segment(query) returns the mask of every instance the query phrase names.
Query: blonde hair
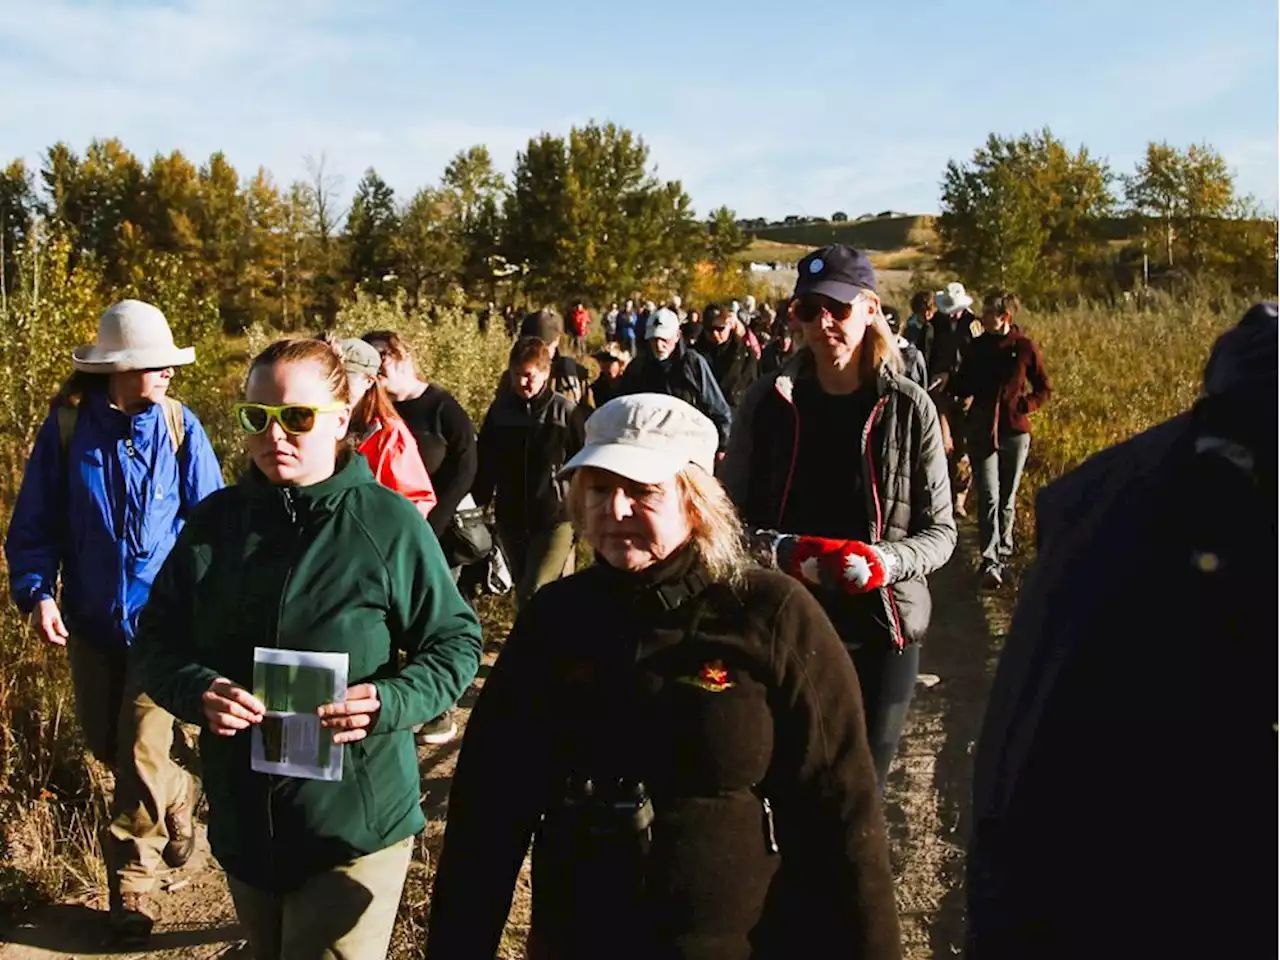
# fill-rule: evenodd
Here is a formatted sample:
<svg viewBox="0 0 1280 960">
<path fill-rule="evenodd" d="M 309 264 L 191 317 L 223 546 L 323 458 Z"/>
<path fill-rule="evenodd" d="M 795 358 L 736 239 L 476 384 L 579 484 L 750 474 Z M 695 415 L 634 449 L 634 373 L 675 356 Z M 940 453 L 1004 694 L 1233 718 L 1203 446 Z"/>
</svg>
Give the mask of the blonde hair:
<svg viewBox="0 0 1280 960">
<path fill-rule="evenodd" d="M 884 314 L 879 296 L 872 291 L 866 291 L 875 298 L 876 310 L 869 320 L 863 334 L 859 368 L 862 383 L 875 382 L 881 367 L 887 367 L 900 376 L 905 372 L 905 364 L 898 346 L 897 335 L 893 333 Z M 802 332 L 799 338 L 807 348 L 808 333 L 805 324 L 796 324 Z M 796 297 L 788 303 L 788 315 L 795 318 Z"/>
<path fill-rule="evenodd" d="M 690 543 L 697 551 L 712 581 L 738 587 L 752 564 L 745 541 L 743 528 L 735 507 L 721 484 L 709 472 L 691 462 L 675 477 L 677 490 L 691 527 Z M 583 470 L 575 470 L 571 476 L 566 506 L 571 523 L 579 536 L 585 532 L 586 490 Z"/>
<path fill-rule="evenodd" d="M 874 381 L 882 367 L 887 367 L 896 374 L 901 375 L 905 372 L 905 364 L 898 343 L 898 337 L 892 331 L 877 298 L 877 308 L 864 333 L 861 360 L 861 374 L 864 382 Z"/>
</svg>

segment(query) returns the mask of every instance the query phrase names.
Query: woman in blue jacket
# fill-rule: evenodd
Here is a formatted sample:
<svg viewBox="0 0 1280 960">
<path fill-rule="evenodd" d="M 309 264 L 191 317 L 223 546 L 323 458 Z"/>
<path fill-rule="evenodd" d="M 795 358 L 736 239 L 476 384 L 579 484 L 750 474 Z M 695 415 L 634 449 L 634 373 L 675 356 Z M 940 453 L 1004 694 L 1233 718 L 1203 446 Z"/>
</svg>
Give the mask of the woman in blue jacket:
<svg viewBox="0 0 1280 960">
<path fill-rule="evenodd" d="M 154 579 L 174 543 L 190 508 L 223 485 L 219 465 L 196 415 L 166 394 L 176 367 L 194 362 L 194 348 L 177 349 L 164 314 L 151 304 L 126 299 L 110 307 L 100 318 L 96 342 L 73 351 L 74 373 L 55 398 L 30 455 L 5 545 L 12 597 L 45 642 L 68 647 L 79 723 L 88 748 L 116 774 L 110 824 L 103 837 L 110 892 L 110 928 L 121 944 L 145 944 L 156 916 L 151 897 L 159 864 L 180 867 L 189 859 L 196 843 L 191 818 L 197 797 L 195 780 L 170 759 L 174 719 L 140 691 L 128 667 L 128 651 Z"/>
</svg>

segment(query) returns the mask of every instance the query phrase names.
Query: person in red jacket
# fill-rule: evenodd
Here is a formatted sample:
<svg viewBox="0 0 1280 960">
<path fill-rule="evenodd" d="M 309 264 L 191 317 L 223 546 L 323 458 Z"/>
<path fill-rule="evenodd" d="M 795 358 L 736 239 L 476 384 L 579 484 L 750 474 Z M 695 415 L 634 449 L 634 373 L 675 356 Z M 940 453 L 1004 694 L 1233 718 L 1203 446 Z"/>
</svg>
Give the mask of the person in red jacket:
<svg viewBox="0 0 1280 960">
<path fill-rule="evenodd" d="M 341 350 L 351 389 L 352 414 L 349 430 L 359 452 L 365 456 L 377 480 L 383 485 L 403 495 L 412 502 L 425 519 L 437 502 L 437 497 L 413 436 L 377 379 L 382 362 L 381 356 L 373 346 L 363 340 L 352 338 L 341 341 Z"/>
<path fill-rule="evenodd" d="M 575 306 L 571 315 L 571 332 L 575 349 L 580 351 L 584 348 L 590 324 L 590 315 L 583 303 L 579 302 Z"/>
<path fill-rule="evenodd" d="M 1039 348 L 1011 322 L 1019 307 L 1015 294 L 996 289 L 985 296 L 981 321 L 984 332 L 968 348 L 949 386 L 957 400 L 972 399 L 964 427 L 980 501 L 979 524 L 984 587 L 997 588 L 1003 584 L 1003 566 L 1013 552 L 1013 525 L 1017 492 L 1029 451 L 1031 435 L 1029 415 L 1049 401 L 1051 389 Z"/>
</svg>

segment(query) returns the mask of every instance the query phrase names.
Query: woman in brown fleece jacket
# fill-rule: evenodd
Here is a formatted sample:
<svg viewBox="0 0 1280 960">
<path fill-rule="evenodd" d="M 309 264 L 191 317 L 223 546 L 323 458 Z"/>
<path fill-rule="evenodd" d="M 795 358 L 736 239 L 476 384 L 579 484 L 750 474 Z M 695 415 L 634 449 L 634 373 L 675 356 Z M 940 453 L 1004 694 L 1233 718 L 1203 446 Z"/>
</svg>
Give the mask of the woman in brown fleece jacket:
<svg viewBox="0 0 1280 960">
<path fill-rule="evenodd" d="M 1012 321 L 1020 305 L 1014 294 L 999 290 L 988 293 L 984 300 L 982 319 L 984 333 L 969 345 L 949 387 L 952 394 L 961 401 L 973 398 L 964 424 L 973 472 L 979 495 L 979 523 L 984 585 L 993 589 L 1003 584 L 1003 565 L 1013 553 L 1013 523 L 1017 492 L 1030 447 L 1031 425 L 1029 415 L 1048 402 L 1052 390 L 1039 349 Z"/>
<path fill-rule="evenodd" d="M 542 588 L 521 613 L 473 711 L 451 792 L 448 824 L 432 899 L 427 956 L 433 960 L 492 959 L 499 943 L 517 877 L 531 838 L 534 843 L 531 960 L 675 960 L 760 960 L 824 955 L 893 960 L 902 952 L 885 832 L 855 671 L 833 628 L 807 589 L 787 576 L 748 565 L 733 505 L 712 475 L 718 439 L 714 425 L 690 405 L 667 395 L 639 394 L 614 399 L 588 419 L 586 446 L 571 462 L 570 516 L 599 556 L 596 566 Z"/>
</svg>

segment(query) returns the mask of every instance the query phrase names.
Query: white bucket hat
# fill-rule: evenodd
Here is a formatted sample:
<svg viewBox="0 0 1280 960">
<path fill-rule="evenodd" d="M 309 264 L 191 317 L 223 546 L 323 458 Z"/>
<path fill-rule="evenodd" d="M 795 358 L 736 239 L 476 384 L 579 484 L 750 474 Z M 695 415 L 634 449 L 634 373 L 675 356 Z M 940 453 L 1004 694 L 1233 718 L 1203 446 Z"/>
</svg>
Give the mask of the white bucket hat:
<svg viewBox="0 0 1280 960">
<path fill-rule="evenodd" d="M 714 473 L 718 436 L 715 426 L 708 418 L 686 402 L 666 394 L 642 393 L 615 398 L 597 409 L 586 421 L 585 445 L 560 471 L 561 477 L 581 467 L 595 467 L 612 472 L 638 483 L 657 484 L 672 478 L 692 462 L 710 473 Z"/>
<path fill-rule="evenodd" d="M 963 285 L 958 282 L 950 282 L 943 291 L 939 291 L 936 295 L 936 302 L 938 309 L 944 313 L 951 313 L 966 309 L 973 305 L 974 299 L 968 295 Z"/>
<path fill-rule="evenodd" d="M 95 343 L 75 348 L 72 353 L 75 369 L 90 373 L 109 373 L 135 371 L 187 365 L 195 361 L 195 348 L 177 348 L 165 316 L 155 306 L 141 301 L 126 299 L 112 305 L 100 316 Z"/>
</svg>

